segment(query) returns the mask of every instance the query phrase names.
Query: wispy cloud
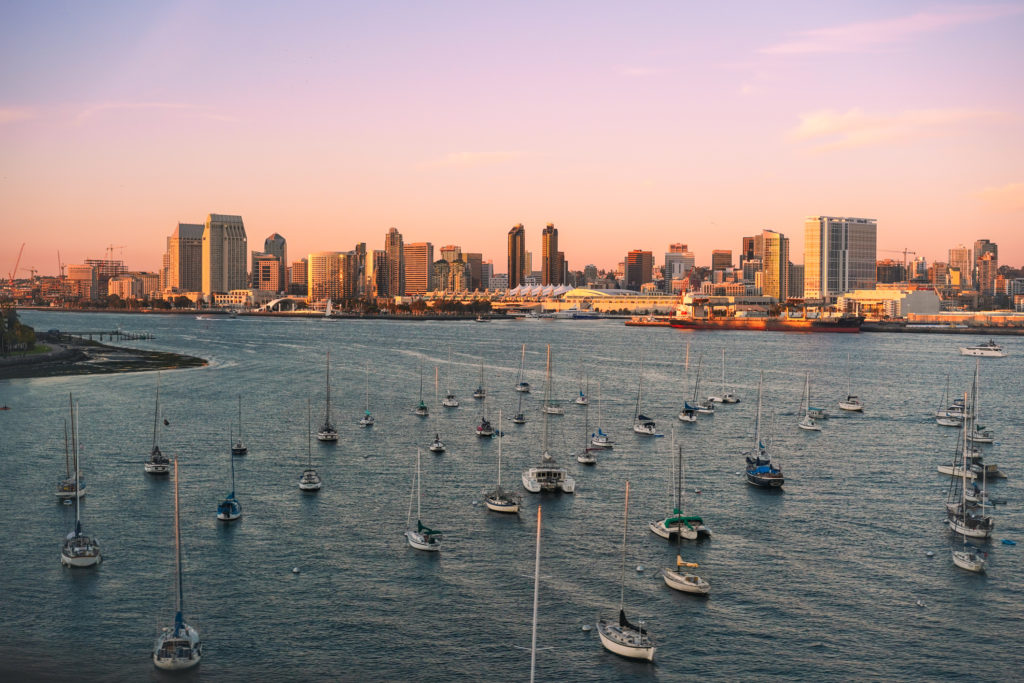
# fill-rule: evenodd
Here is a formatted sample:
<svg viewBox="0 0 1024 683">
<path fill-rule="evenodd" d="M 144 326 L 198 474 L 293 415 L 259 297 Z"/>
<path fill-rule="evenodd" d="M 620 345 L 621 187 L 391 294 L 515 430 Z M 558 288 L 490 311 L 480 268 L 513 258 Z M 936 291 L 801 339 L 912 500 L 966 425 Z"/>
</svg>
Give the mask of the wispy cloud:
<svg viewBox="0 0 1024 683">
<path fill-rule="evenodd" d="M 918 35 L 939 31 L 961 25 L 983 22 L 1024 13 L 1024 4 L 987 4 L 943 8 L 890 19 L 854 23 L 842 26 L 815 29 L 801 32 L 788 41 L 760 49 L 760 53 L 785 55 L 850 52 L 859 52 L 906 40 Z"/>
<path fill-rule="evenodd" d="M 35 118 L 36 114 L 32 108 L 26 107 L 0 107 L 0 125 L 14 123 L 29 120 Z"/>
<path fill-rule="evenodd" d="M 633 78 L 641 78 L 660 74 L 664 73 L 664 69 L 656 67 L 638 66 L 616 66 L 615 71 L 618 75 Z"/>
<path fill-rule="evenodd" d="M 1024 211 L 1024 182 L 1008 183 L 1002 186 L 985 188 L 976 193 L 976 196 L 997 209 L 1010 212 Z"/>
<path fill-rule="evenodd" d="M 855 148 L 933 136 L 947 133 L 952 126 L 966 121 L 999 117 L 998 113 L 984 110 L 964 109 L 938 109 L 912 110 L 891 114 L 868 114 L 858 107 L 844 112 L 821 110 L 800 115 L 800 124 L 789 133 L 790 139 L 799 142 L 815 142 L 814 148 L 818 151 Z"/>
<path fill-rule="evenodd" d="M 430 168 L 472 168 L 495 165 L 508 162 L 526 156 L 522 151 L 493 151 L 489 152 L 462 152 L 450 153 L 439 159 L 425 162 L 420 166 Z"/>
<path fill-rule="evenodd" d="M 78 113 L 75 119 L 76 123 L 81 123 L 91 118 L 111 111 L 138 110 L 169 110 L 185 112 L 192 116 L 214 120 L 231 122 L 238 121 L 237 117 L 221 113 L 209 106 L 170 102 L 103 102 L 89 105 Z"/>
</svg>

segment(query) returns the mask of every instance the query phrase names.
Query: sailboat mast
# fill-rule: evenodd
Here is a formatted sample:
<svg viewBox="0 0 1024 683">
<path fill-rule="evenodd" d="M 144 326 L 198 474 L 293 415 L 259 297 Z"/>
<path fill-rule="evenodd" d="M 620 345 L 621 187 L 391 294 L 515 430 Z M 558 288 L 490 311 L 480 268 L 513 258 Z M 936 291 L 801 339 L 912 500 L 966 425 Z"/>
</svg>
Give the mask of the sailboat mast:
<svg viewBox="0 0 1024 683">
<path fill-rule="evenodd" d="M 235 483 L 234 460 L 234 455 L 229 455 L 231 466 L 231 491 L 233 497 L 235 488 Z"/>
<path fill-rule="evenodd" d="M 71 429 L 73 464 L 77 472 L 78 462 L 78 453 L 77 434 L 75 422 L 74 404 L 72 394 L 69 392 L 69 410 L 72 422 Z M 77 484 L 76 482 L 76 496 L 78 495 Z"/>
<path fill-rule="evenodd" d="M 726 392 L 725 381 L 725 350 L 723 347 L 722 352 L 722 376 L 721 381 L 723 398 Z"/>
<path fill-rule="evenodd" d="M 551 386 L 551 359 L 550 344 L 548 344 L 546 350 L 546 377 L 544 403 L 543 443 L 542 453 L 547 454 L 548 450 L 548 425 L 549 417 L 548 410 L 550 398 Z"/>
<path fill-rule="evenodd" d="M 366 412 L 369 412 L 369 392 L 368 388 L 369 370 L 369 361 L 366 362 L 365 379 L 365 408 Z"/>
<path fill-rule="evenodd" d="M 330 351 L 328 348 L 327 353 L 326 389 L 326 403 L 325 422 L 330 422 L 330 405 L 331 407 L 330 398 Z"/>
<path fill-rule="evenodd" d="M 416 483 L 416 492 L 417 514 L 417 520 L 421 519 L 421 511 L 420 507 L 421 495 L 421 485 L 420 462 L 421 452 L 419 448 L 417 450 L 417 460 Z"/>
<path fill-rule="evenodd" d="M 308 467 L 311 467 L 311 404 L 309 398 L 307 398 L 307 453 L 308 457 L 307 462 Z"/>
<path fill-rule="evenodd" d="M 157 437 L 159 410 L 159 399 L 160 381 L 159 372 L 157 376 L 158 381 L 156 393 L 156 402 L 154 412 L 153 435 L 153 446 L 157 446 Z"/>
<path fill-rule="evenodd" d="M 77 446 L 77 438 L 78 420 L 78 405 L 75 403 L 72 424 L 72 431 L 75 442 L 75 451 L 74 455 L 75 469 L 75 500 L 76 520 L 75 535 L 78 536 L 80 532 L 80 503 L 81 497 L 79 489 L 80 476 Z"/>
<path fill-rule="evenodd" d="M 181 558 L 180 530 L 179 509 L 179 484 L 178 461 L 177 456 L 175 456 L 174 465 L 175 477 L 174 498 L 175 520 L 175 546 L 176 554 L 175 559 L 177 591 L 177 600 L 175 620 L 175 633 L 177 634 L 182 625 L 183 599 L 183 588 L 181 567 L 182 563 Z"/>
<path fill-rule="evenodd" d="M 643 371 L 643 356 L 641 352 L 640 363 L 640 373 L 638 387 L 638 391 L 635 409 L 634 422 L 639 415 L 639 411 L 641 402 L 642 393 Z"/>
<path fill-rule="evenodd" d="M 501 427 L 502 423 L 502 412 L 499 408 L 499 418 L 498 441 L 498 461 L 497 484 L 497 488 L 500 489 L 501 481 L 501 467 L 502 445 L 502 431 Z"/>
<path fill-rule="evenodd" d="M 64 433 L 65 449 L 66 471 L 66 478 L 70 478 L 70 462 L 68 434 L 68 430 L 67 419 L 64 419 Z"/>
<path fill-rule="evenodd" d="M 762 398 L 763 370 L 760 374 L 758 392 L 758 402 L 755 426 L 755 438 L 754 449 L 760 456 L 760 424 L 761 420 Z"/>
<path fill-rule="evenodd" d="M 541 506 L 538 506 L 537 515 L 536 547 L 535 552 L 535 565 L 533 611 L 532 627 L 530 681 L 533 683 L 535 679 L 536 647 L 538 610 L 539 584 L 539 570 L 541 538 Z"/>
<path fill-rule="evenodd" d="M 624 518 L 623 538 L 622 557 L 620 579 L 620 613 L 624 607 L 624 582 L 626 558 L 626 542 L 628 526 L 628 512 L 629 490 L 629 481 L 627 478 L 626 483 Z"/>
<path fill-rule="evenodd" d="M 242 443 L 242 430 L 241 407 L 241 396 L 239 393 L 238 400 L 238 409 L 239 431 L 239 442 Z"/>
</svg>

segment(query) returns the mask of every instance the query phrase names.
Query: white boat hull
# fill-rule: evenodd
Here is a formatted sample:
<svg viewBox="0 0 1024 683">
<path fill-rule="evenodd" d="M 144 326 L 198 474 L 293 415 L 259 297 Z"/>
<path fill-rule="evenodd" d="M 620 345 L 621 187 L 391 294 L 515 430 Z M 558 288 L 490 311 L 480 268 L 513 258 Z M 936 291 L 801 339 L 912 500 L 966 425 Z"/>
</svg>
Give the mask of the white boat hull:
<svg viewBox="0 0 1024 683">
<path fill-rule="evenodd" d="M 973 553 L 965 551 L 953 551 L 952 556 L 953 561 L 956 566 L 971 572 L 981 573 L 985 571 L 985 560 Z"/>
<path fill-rule="evenodd" d="M 162 464 L 157 464 L 147 463 L 143 466 L 146 473 L 155 474 L 169 474 L 170 469 L 168 465 Z"/>
<path fill-rule="evenodd" d="M 821 431 L 821 427 L 810 417 L 806 417 L 798 423 L 798 427 L 803 430 L 808 431 Z"/>
<path fill-rule="evenodd" d="M 665 582 L 669 587 L 682 592 L 705 595 L 709 592 L 710 586 L 707 581 L 695 575 L 681 573 L 669 568 L 664 568 L 661 573 Z"/>
<path fill-rule="evenodd" d="M 431 542 L 426 541 L 422 534 L 409 530 L 405 532 L 409 545 L 415 549 L 428 552 L 438 552 L 440 549 L 440 541 L 435 540 Z"/>
<path fill-rule="evenodd" d="M 338 439 L 338 434 L 335 432 L 317 432 L 317 440 L 324 442 L 336 442 Z"/>
<path fill-rule="evenodd" d="M 613 637 L 619 632 L 617 624 L 600 620 L 597 625 L 598 632 L 602 645 L 608 650 L 623 657 L 653 661 L 655 649 L 653 645 L 641 645 L 638 639 L 634 639 L 635 645 L 628 642 L 620 642 L 621 638 Z"/>
<path fill-rule="evenodd" d="M 543 491 L 553 491 L 560 490 L 565 493 L 574 493 L 575 485 L 575 480 L 567 475 L 565 469 L 557 468 L 538 467 L 529 469 L 522 474 L 522 484 L 530 493 L 539 493 Z"/>
<path fill-rule="evenodd" d="M 165 628 L 157 639 L 152 657 L 155 666 L 160 669 L 173 671 L 188 669 L 194 667 L 200 663 L 202 652 L 202 645 L 197 631 L 184 623 L 184 633 L 182 637 L 173 637 L 170 628 Z M 180 642 L 181 647 L 175 648 L 174 652 L 165 652 L 163 646 L 166 640 L 175 640 Z"/>
<path fill-rule="evenodd" d="M 973 348 L 969 347 L 959 347 L 960 354 L 965 356 L 980 357 L 1005 357 L 1006 353 L 1002 350 Z"/>
<path fill-rule="evenodd" d="M 685 412 L 682 412 L 678 415 L 678 419 L 683 422 L 694 423 L 697 421 L 697 417 L 696 412 L 689 413 Z"/>
<path fill-rule="evenodd" d="M 374 419 L 372 418 L 363 417 L 359 421 L 360 426 L 369 427 L 374 425 Z"/>
<path fill-rule="evenodd" d="M 840 409 L 850 412 L 863 412 L 863 405 L 857 401 L 857 403 L 845 401 L 840 401 L 838 405 Z"/>
<path fill-rule="evenodd" d="M 994 525 L 989 525 L 982 527 L 970 527 L 962 524 L 956 516 L 949 519 L 949 526 L 950 530 L 957 534 L 972 538 L 978 538 L 980 539 L 989 538 L 994 528 Z"/>
<path fill-rule="evenodd" d="M 542 411 L 550 415 L 564 415 L 564 409 L 560 407 L 552 406 L 545 406 Z"/>
<path fill-rule="evenodd" d="M 648 436 L 655 436 L 657 432 L 654 424 L 646 425 L 648 424 L 634 424 L 633 431 L 638 434 Z"/>
<path fill-rule="evenodd" d="M 486 505 L 489 510 L 502 513 L 518 513 L 520 509 L 520 505 L 517 503 L 502 503 L 494 502 L 490 500 L 486 500 Z"/>
<path fill-rule="evenodd" d="M 439 442 L 433 442 L 429 447 L 429 451 L 436 453 L 442 453 L 446 451 L 446 448 L 444 444 Z"/>
<path fill-rule="evenodd" d="M 959 466 L 943 465 L 937 466 L 937 471 L 940 473 L 955 477 L 965 476 L 971 480 L 976 479 L 977 475 L 972 470 L 967 469 L 965 474 L 963 469 Z"/>
<path fill-rule="evenodd" d="M 609 440 L 605 437 L 595 437 L 591 439 L 591 445 L 594 447 L 606 449 L 612 449 L 614 444 Z"/>
<path fill-rule="evenodd" d="M 102 556 L 98 553 L 94 555 L 89 555 L 69 556 L 61 552 L 61 564 L 66 567 L 77 568 L 81 568 L 94 566 L 100 564 L 102 560 Z"/>
</svg>

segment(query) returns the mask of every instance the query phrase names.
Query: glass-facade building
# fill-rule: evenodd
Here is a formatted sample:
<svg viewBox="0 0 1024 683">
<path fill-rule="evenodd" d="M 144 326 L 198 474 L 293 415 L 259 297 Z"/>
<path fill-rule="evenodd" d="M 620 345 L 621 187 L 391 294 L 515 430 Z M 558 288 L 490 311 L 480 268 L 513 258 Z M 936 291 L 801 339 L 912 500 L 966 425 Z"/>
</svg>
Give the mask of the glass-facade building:
<svg viewBox="0 0 1024 683">
<path fill-rule="evenodd" d="M 844 217 L 816 216 L 805 219 L 804 267 L 804 297 L 809 298 L 834 299 L 843 293 L 859 289 L 873 289 L 876 283 L 877 223 L 875 219 Z"/>
</svg>

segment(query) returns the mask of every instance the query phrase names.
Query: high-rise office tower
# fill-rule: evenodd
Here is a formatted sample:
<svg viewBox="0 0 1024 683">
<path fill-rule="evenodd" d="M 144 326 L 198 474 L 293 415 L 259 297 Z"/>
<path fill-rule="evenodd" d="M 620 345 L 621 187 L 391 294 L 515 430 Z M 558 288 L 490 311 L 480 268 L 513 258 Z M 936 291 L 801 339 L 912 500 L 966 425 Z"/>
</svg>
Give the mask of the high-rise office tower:
<svg viewBox="0 0 1024 683">
<path fill-rule="evenodd" d="M 508 231 L 508 288 L 514 288 L 523 284 L 526 267 L 525 230 L 523 224 L 516 224 Z"/>
<path fill-rule="evenodd" d="M 75 264 L 66 266 L 66 284 L 68 288 L 68 295 L 75 299 L 98 300 L 100 292 L 99 291 L 96 270 L 91 264 Z"/>
<path fill-rule="evenodd" d="M 388 277 L 387 254 L 385 250 L 373 250 L 367 257 L 364 274 L 366 283 L 365 288 L 366 296 L 373 298 L 387 296 L 387 281 Z"/>
<path fill-rule="evenodd" d="M 732 269 L 732 250 L 717 249 L 712 251 L 711 260 L 711 271 L 722 271 Z"/>
<path fill-rule="evenodd" d="M 355 267 L 356 275 L 355 298 L 365 298 L 367 295 L 367 280 L 366 276 L 367 260 L 367 252 L 366 243 L 360 242 L 355 245 L 354 252 L 356 260 Z"/>
<path fill-rule="evenodd" d="M 638 291 L 642 285 L 652 281 L 653 275 L 653 255 L 651 251 L 639 250 L 633 250 L 627 253 L 625 261 L 625 288 Z"/>
<path fill-rule="evenodd" d="M 962 245 L 949 250 L 948 255 L 949 268 L 958 270 L 960 275 L 960 285 L 965 288 L 970 288 L 972 285 L 972 276 L 974 269 L 974 263 L 972 257 L 972 250 Z"/>
<path fill-rule="evenodd" d="M 763 247 L 763 282 L 762 291 L 763 295 L 773 297 L 782 303 L 789 295 L 789 240 L 780 233 L 769 230 L 763 230 L 760 236 Z M 874 276 L 872 272 L 872 280 Z"/>
<path fill-rule="evenodd" d="M 183 292 L 197 292 L 202 290 L 203 239 L 204 225 L 179 223 L 174 232 L 167 240 L 167 271 L 165 288 Z"/>
<path fill-rule="evenodd" d="M 429 291 L 430 273 L 434 261 L 433 256 L 434 249 L 432 243 L 428 242 L 412 243 L 404 245 L 405 271 L 405 292 L 409 295 L 421 295 Z"/>
<path fill-rule="evenodd" d="M 252 289 L 275 292 L 284 291 L 286 285 L 280 280 L 281 270 L 281 264 L 278 255 L 256 252 L 252 252 L 251 281 Z"/>
<path fill-rule="evenodd" d="M 494 267 L 492 259 L 486 261 L 482 261 L 480 269 L 481 273 L 481 280 L 479 288 L 483 290 L 491 289 L 491 281 L 494 276 Z M 475 256 L 471 254 L 470 256 Z"/>
<path fill-rule="evenodd" d="M 742 237 L 742 246 L 739 258 L 739 267 L 742 269 L 745 263 L 759 257 L 755 256 L 755 236 Z"/>
<path fill-rule="evenodd" d="M 466 263 L 469 270 L 469 276 L 468 289 L 475 291 L 483 289 L 483 272 L 482 274 L 483 258 L 482 253 L 467 253 L 463 255 L 463 259 Z"/>
<path fill-rule="evenodd" d="M 804 295 L 804 265 L 795 265 L 789 262 L 788 273 L 788 297 L 793 298 L 802 298 Z"/>
<path fill-rule="evenodd" d="M 339 283 L 338 287 L 339 295 L 342 300 L 353 300 L 358 296 L 359 288 L 359 269 L 360 255 L 355 251 L 349 251 L 339 254 L 338 261 L 338 277 Z"/>
<path fill-rule="evenodd" d="M 804 296 L 810 298 L 833 299 L 842 294 L 857 289 L 869 289 L 875 286 L 876 245 L 877 223 L 875 219 L 844 217 L 815 216 L 805 219 L 805 236 L 804 255 L 805 277 Z"/>
<path fill-rule="evenodd" d="M 340 252 L 332 251 L 310 253 L 307 258 L 308 268 L 307 282 L 308 286 L 307 300 L 311 302 L 327 300 L 342 300 L 340 272 L 341 265 Z"/>
<path fill-rule="evenodd" d="M 290 268 L 290 275 L 288 285 L 288 293 L 295 295 L 308 296 L 308 259 L 304 258 L 297 261 L 293 262 Z"/>
<path fill-rule="evenodd" d="M 693 254 L 684 248 L 682 251 L 672 251 L 671 249 L 676 246 L 686 246 L 684 245 L 670 245 L 670 251 L 664 254 L 665 257 L 663 275 L 667 282 L 673 279 L 677 279 L 685 277 L 695 266 L 695 258 Z M 672 291 L 667 286 L 665 291 Z"/>
<path fill-rule="evenodd" d="M 689 252 L 688 245 L 683 243 L 675 243 L 669 245 L 669 253 L 685 253 Z"/>
<path fill-rule="evenodd" d="M 461 257 L 448 262 L 449 264 L 448 283 L 447 290 L 456 292 L 469 290 L 470 276 L 469 265 Z"/>
<path fill-rule="evenodd" d="M 450 262 L 462 258 L 463 253 L 461 247 L 457 245 L 446 245 L 439 248 L 440 257 L 445 260 Z"/>
<path fill-rule="evenodd" d="M 541 285 L 557 285 L 561 284 L 561 269 L 558 262 L 558 232 L 552 223 L 548 223 L 542 231 L 542 252 Z"/>
<path fill-rule="evenodd" d="M 386 284 L 387 290 L 383 295 L 392 297 L 405 295 L 405 271 L 403 238 L 396 228 L 392 227 L 388 232 L 385 240 L 386 266 Z"/>
<path fill-rule="evenodd" d="M 205 223 L 202 240 L 202 292 L 207 295 L 215 293 L 225 293 L 237 289 L 245 289 L 247 285 L 247 242 L 243 222 L 241 216 L 209 214 Z"/>
<path fill-rule="evenodd" d="M 987 264 L 989 267 L 993 263 L 998 264 L 998 248 L 996 244 L 986 239 L 980 239 L 975 241 L 973 254 L 974 262 L 974 278 L 977 290 L 985 294 L 989 292 L 993 289 L 995 273 L 993 273 L 990 280 L 982 280 L 981 275 L 981 260 L 985 254 L 991 254 L 991 258 Z"/>
<path fill-rule="evenodd" d="M 264 248 L 263 252 L 278 257 L 280 266 L 280 273 L 279 280 L 281 283 L 282 292 L 285 288 L 285 270 L 287 266 L 287 243 L 284 237 L 275 232 L 265 239 Z"/>
<path fill-rule="evenodd" d="M 448 287 L 450 269 L 450 265 L 448 261 L 444 259 L 439 259 L 433 263 L 431 277 L 431 291 L 447 291 Z"/>
</svg>

